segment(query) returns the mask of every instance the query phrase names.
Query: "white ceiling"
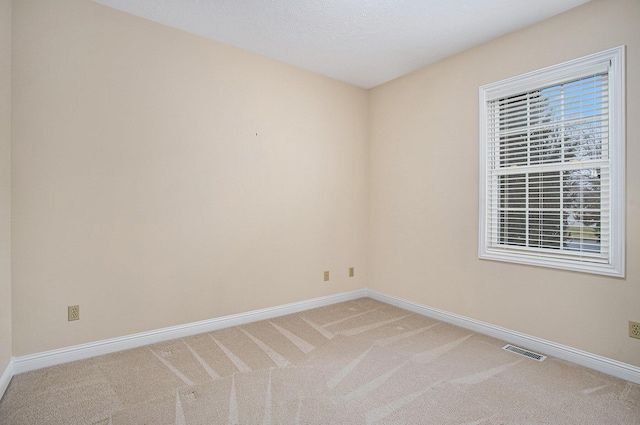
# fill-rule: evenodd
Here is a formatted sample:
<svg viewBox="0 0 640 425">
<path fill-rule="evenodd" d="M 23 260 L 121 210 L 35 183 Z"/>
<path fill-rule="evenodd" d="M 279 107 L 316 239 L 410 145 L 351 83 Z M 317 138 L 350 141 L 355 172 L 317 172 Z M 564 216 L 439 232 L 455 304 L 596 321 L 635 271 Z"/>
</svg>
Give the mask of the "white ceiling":
<svg viewBox="0 0 640 425">
<path fill-rule="evenodd" d="M 98 3 L 189 32 L 365 88 L 371 88 L 471 47 L 545 19 L 584 3 L 589 0 L 92 0 Z"/>
</svg>

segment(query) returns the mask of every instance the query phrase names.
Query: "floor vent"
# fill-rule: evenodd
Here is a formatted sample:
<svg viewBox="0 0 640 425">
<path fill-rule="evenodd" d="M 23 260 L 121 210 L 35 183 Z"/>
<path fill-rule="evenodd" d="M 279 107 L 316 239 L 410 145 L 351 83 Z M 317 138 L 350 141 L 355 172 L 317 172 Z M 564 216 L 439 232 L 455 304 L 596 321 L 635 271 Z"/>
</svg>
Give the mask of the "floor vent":
<svg viewBox="0 0 640 425">
<path fill-rule="evenodd" d="M 503 347 L 503 349 L 523 356 L 524 356 L 541 362 L 545 360 L 546 356 L 537 353 L 524 349 L 508 344 Z"/>
</svg>

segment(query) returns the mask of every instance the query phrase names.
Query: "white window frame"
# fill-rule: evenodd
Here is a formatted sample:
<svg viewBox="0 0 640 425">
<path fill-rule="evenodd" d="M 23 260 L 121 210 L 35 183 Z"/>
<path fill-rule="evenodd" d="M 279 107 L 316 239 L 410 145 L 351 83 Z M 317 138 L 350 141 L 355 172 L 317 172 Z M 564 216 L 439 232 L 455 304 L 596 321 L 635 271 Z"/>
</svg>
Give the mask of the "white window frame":
<svg viewBox="0 0 640 425">
<path fill-rule="evenodd" d="M 480 143 L 479 174 L 479 241 L 478 252 L 479 258 L 583 272 L 619 277 L 625 277 L 625 45 L 612 49 L 483 86 L 479 88 Z M 571 81 L 603 68 L 604 64 L 608 70 L 609 119 L 609 152 L 610 180 L 609 236 L 610 248 L 608 257 L 605 262 L 593 262 L 587 257 L 567 258 L 561 255 L 556 256 L 510 245 L 501 244 L 491 239 L 490 232 L 491 226 L 499 226 L 496 222 L 490 223 L 490 214 L 489 155 L 488 149 L 489 137 L 489 104 L 494 100 Z"/>
</svg>

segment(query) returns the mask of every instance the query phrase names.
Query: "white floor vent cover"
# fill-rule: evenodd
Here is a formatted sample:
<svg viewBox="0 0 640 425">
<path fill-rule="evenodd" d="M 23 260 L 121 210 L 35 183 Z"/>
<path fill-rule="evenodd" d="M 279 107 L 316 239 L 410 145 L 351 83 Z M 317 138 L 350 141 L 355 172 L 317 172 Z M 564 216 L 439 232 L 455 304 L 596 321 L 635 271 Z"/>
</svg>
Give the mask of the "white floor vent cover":
<svg viewBox="0 0 640 425">
<path fill-rule="evenodd" d="M 546 356 L 537 353 L 524 349 L 508 344 L 503 347 L 501 347 L 505 350 L 524 356 L 541 362 L 545 360 Z"/>
</svg>

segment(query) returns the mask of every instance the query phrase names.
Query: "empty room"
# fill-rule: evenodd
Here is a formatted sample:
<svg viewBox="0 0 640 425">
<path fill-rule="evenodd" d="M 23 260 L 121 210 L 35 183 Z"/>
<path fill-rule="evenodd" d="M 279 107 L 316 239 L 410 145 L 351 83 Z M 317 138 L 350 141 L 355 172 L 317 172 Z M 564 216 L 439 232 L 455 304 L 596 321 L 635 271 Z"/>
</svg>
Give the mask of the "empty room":
<svg viewBox="0 0 640 425">
<path fill-rule="evenodd" d="M 640 2 L 636 0 L 269 1 L 189 0 L 0 0 L 0 424 L 176 424 L 640 424 L 640 148 Z"/>
</svg>

